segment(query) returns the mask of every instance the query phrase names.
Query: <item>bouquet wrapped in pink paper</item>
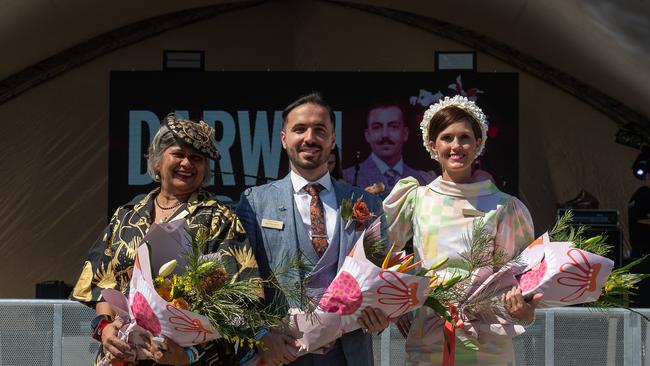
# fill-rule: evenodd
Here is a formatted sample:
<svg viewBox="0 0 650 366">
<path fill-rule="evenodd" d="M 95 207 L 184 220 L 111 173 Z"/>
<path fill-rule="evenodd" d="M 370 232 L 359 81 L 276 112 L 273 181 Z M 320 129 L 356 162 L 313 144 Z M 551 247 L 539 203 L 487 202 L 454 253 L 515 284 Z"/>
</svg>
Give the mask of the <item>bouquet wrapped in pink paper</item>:
<svg viewBox="0 0 650 366">
<path fill-rule="evenodd" d="M 571 242 L 551 242 L 547 232 L 533 242 L 520 254 L 525 265 L 520 268 L 516 277 L 524 296 L 527 297 L 535 293 L 543 293 L 544 297 L 538 306 L 544 307 L 564 306 L 597 301 L 600 296 L 604 285 L 611 273 L 614 265 L 613 260 L 576 248 Z"/>
<path fill-rule="evenodd" d="M 433 307 L 438 315 L 422 319 L 409 335 L 406 346 L 417 348 L 428 344 L 445 343 L 442 358 L 443 365 L 452 365 L 454 360 L 454 351 L 456 339 L 460 339 L 467 347 L 476 349 L 487 343 L 497 344 L 506 342 L 525 331 L 524 327 L 513 322 L 498 302 L 498 295 L 506 292 L 514 286 L 521 287 L 524 297 L 530 297 L 537 292 L 545 294 L 540 306 L 564 306 L 592 302 L 597 300 L 606 281 L 612 270 L 613 262 L 609 259 L 577 248 L 567 242 L 551 242 L 547 233 L 532 243 L 524 250 L 519 258 L 505 264 L 498 270 L 488 266 L 477 268 L 454 286 L 450 291 L 455 300 L 448 299 L 443 303 Z M 435 289 L 431 292 L 435 297 Z"/>
<path fill-rule="evenodd" d="M 390 253 L 386 256 L 382 265 L 378 266 L 368 259 L 366 249 L 373 251 L 381 251 L 384 258 L 383 244 L 379 243 L 380 235 L 380 221 L 378 217 L 359 237 L 353 248 L 346 258 L 334 279 L 318 302 L 318 306 L 314 311 L 307 313 L 299 309 L 291 309 L 289 313 L 289 329 L 301 347 L 291 350 L 297 357 L 310 353 L 327 353 L 329 345 L 344 334 L 361 328 L 357 321 L 365 307 L 372 307 L 382 310 L 387 317 L 394 319 L 421 306 L 426 299 L 429 289 L 429 278 L 405 273 L 409 270 L 415 268 L 418 264 L 410 264 L 413 259 L 413 255 L 407 255 L 403 252 Z M 264 365 L 258 356 L 249 361 L 246 365 Z"/>
<path fill-rule="evenodd" d="M 628 305 L 622 302 L 615 302 L 613 296 L 632 293 L 636 283 L 649 275 L 629 274 L 629 269 L 643 259 L 613 271 L 613 261 L 605 257 L 611 248 L 605 244 L 605 238 L 601 236 L 583 239 L 584 227 L 575 230 L 570 228 L 571 215 L 560 218 L 553 229 L 532 242 L 519 256 L 511 260 L 499 259 L 500 254 L 492 249 L 490 237 L 486 234 L 480 221 L 475 222 L 467 252 L 461 254 L 463 260 L 455 265 L 463 269 L 445 275 L 446 281 L 455 276 L 454 286 L 440 287 L 433 286 L 425 305 L 435 311 L 431 316 L 419 318 L 408 337 L 405 347 L 421 350 L 432 345 L 443 344 L 442 365 L 453 365 L 456 338 L 469 348 L 477 349 L 488 343 L 496 344 L 507 341 L 525 331 L 524 327 L 512 320 L 498 300 L 499 296 L 515 286 L 520 286 L 524 298 L 530 298 L 538 292 L 544 295 L 538 306 L 544 307 L 583 304 L 593 304 L 600 307 Z M 421 275 L 429 270 L 423 269 Z"/>
<path fill-rule="evenodd" d="M 156 291 L 150 271 L 149 252 L 146 245 L 139 247 L 133 271 L 128 299 L 119 291 L 112 289 L 102 290 L 102 296 L 113 308 L 118 316 L 126 323 L 119 333 L 121 339 L 130 344 L 135 345 L 137 349 L 142 343 L 141 335 L 148 333 L 162 341 L 163 336 L 184 347 L 211 341 L 220 337 L 219 333 L 205 316 L 174 306 L 161 297 Z M 136 358 L 145 358 L 139 352 Z M 103 364 L 109 365 L 108 360 L 104 359 Z"/>
<path fill-rule="evenodd" d="M 320 300 L 317 310 L 312 314 L 297 314 L 292 317 L 298 326 L 297 330 L 303 333 L 303 337 L 297 340 L 301 345 L 301 352 L 307 353 L 317 349 L 333 341 L 343 334 L 360 328 L 357 320 L 360 316 L 363 309 L 370 307 L 381 309 L 388 318 L 394 319 L 423 305 L 429 290 L 429 278 L 399 272 L 399 268 L 387 269 L 378 267 L 366 258 L 362 235 L 346 259 L 337 275 Z M 327 334 L 327 337 L 315 336 L 316 333 Z"/>
<path fill-rule="evenodd" d="M 517 280 L 525 296 L 529 296 L 535 293 L 545 293 L 540 307 L 573 305 L 582 303 L 600 308 L 615 307 L 629 308 L 628 295 L 634 294 L 637 283 L 649 277 L 650 275 L 630 273 L 630 269 L 646 259 L 642 257 L 620 268 L 613 269 L 614 262 L 605 257 L 611 252 L 612 247 L 606 243 L 607 238 L 601 235 L 585 238 L 586 227 L 581 225 L 576 228 L 571 226 L 572 214 L 569 210 L 565 215 L 560 217 L 552 229 L 531 243 L 521 254 L 523 265 L 518 266 Z"/>
<path fill-rule="evenodd" d="M 206 232 L 200 231 L 193 237 L 189 237 L 186 224 L 182 221 L 153 226 L 145 238 L 149 244 L 141 245 L 137 250 L 130 286 L 128 299 L 119 291 L 108 289 L 102 290 L 102 296 L 113 308 L 125 324 L 119 331 L 119 337 L 137 349 L 143 344 L 142 335 L 162 341 L 165 337 L 184 347 L 200 344 L 223 337 L 235 341 L 254 343 L 254 335 L 260 328 L 276 326 L 284 320 L 285 314 L 277 314 L 262 304 L 262 280 L 258 277 L 242 278 L 245 270 L 257 267 L 250 247 L 242 246 L 225 247 L 215 253 L 203 255 L 204 247 L 208 240 Z M 152 267 L 161 269 L 156 277 L 152 276 Z M 134 358 L 143 360 L 144 356 L 139 350 Z M 236 270 L 226 270 L 227 263 L 231 266 L 236 263 Z M 178 262 L 183 263 L 182 267 L 178 266 Z M 108 364 L 105 358 L 103 364 Z"/>
<path fill-rule="evenodd" d="M 455 365 L 456 341 L 460 341 L 466 348 L 476 350 L 482 347 L 504 350 L 504 345 L 512 338 L 524 332 L 524 327 L 513 323 L 499 302 L 498 297 L 517 284 L 511 261 L 492 247 L 491 238 L 485 233 L 483 222 L 477 221 L 473 227 L 467 251 L 460 255 L 461 259 L 445 266 L 437 264 L 431 268 L 423 268 L 418 273 L 422 275 L 432 275 L 431 289 L 419 315 L 415 320 L 408 334 L 405 346 L 408 352 L 416 352 L 439 355 L 439 359 L 429 361 L 447 366 Z"/>
</svg>

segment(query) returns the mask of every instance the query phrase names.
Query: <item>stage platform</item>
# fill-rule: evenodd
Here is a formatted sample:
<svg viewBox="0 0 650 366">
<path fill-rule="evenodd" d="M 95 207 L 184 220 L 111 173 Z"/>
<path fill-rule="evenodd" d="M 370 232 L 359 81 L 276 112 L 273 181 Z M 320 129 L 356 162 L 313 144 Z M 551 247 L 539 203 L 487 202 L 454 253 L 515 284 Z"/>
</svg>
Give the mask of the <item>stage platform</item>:
<svg viewBox="0 0 650 366">
<path fill-rule="evenodd" d="M 609 365 L 636 366 L 650 366 L 648 323 L 637 314 L 621 309 L 599 311 L 580 307 L 543 309 L 537 311 L 535 324 L 527 328 L 527 332 L 515 339 L 516 365 L 563 366 L 585 365 L 592 366 Z M 99 344 L 89 337 L 90 320 L 94 317 L 94 311 L 76 302 L 64 300 L 0 300 L 0 366 L 61 366 L 90 365 Z M 398 366 L 404 364 L 404 340 L 395 326 L 374 338 L 374 351 L 377 366 Z M 650 318 L 650 309 L 636 309 L 642 313 Z"/>
</svg>

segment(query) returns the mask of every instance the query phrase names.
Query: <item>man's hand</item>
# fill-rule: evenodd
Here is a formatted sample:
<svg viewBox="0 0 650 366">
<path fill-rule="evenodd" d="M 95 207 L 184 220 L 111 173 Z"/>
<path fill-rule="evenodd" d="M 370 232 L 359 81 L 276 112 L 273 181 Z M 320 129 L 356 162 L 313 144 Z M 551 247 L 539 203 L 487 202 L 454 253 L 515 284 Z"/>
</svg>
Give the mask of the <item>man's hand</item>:
<svg viewBox="0 0 650 366">
<path fill-rule="evenodd" d="M 287 335 L 275 331 L 271 331 L 262 337 L 261 342 L 257 347 L 258 350 L 262 359 L 267 366 L 277 366 L 286 364 L 295 361 L 296 357 L 290 352 L 290 348 L 298 348 L 295 339 Z"/>
<path fill-rule="evenodd" d="M 157 342 L 149 335 L 141 337 L 144 343 L 141 350 L 144 355 L 150 359 L 154 360 L 156 364 L 171 365 L 189 365 L 189 360 L 184 348 L 180 346 L 168 338 L 165 337 L 163 342 Z"/>
<path fill-rule="evenodd" d="M 409 332 L 412 325 L 413 318 L 413 314 L 411 311 L 400 316 L 395 322 L 396 325 L 398 329 L 404 338 L 407 338 Z"/>
<path fill-rule="evenodd" d="M 378 332 L 384 330 L 390 323 L 388 318 L 384 314 L 382 310 L 376 308 L 366 307 L 362 312 L 360 316 L 357 321 L 358 323 L 365 332 Z"/>
<path fill-rule="evenodd" d="M 111 323 L 106 325 L 102 331 L 101 335 L 103 351 L 105 356 L 111 364 L 118 364 L 122 362 L 133 360 L 135 358 L 135 354 L 129 344 L 119 339 L 118 334 L 119 329 L 123 326 L 123 321 L 117 319 Z"/>
<path fill-rule="evenodd" d="M 532 299 L 528 302 L 524 300 L 521 289 L 518 287 L 514 287 L 509 291 L 501 296 L 501 300 L 510 316 L 519 320 L 526 322 L 532 321 L 534 317 L 535 309 L 543 297 L 543 294 L 539 293 L 534 295 Z"/>
</svg>

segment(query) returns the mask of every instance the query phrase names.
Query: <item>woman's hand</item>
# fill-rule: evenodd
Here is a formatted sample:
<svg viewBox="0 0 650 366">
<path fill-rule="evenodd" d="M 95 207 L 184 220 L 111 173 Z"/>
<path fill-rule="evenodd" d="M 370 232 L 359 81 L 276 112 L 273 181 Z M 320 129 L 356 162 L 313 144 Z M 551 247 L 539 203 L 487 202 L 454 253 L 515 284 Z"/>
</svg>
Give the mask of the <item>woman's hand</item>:
<svg viewBox="0 0 650 366">
<path fill-rule="evenodd" d="M 380 309 L 370 307 L 366 307 L 362 312 L 360 316 L 357 321 L 358 323 L 365 332 L 379 332 L 385 329 L 389 324 L 389 320 Z"/>
<path fill-rule="evenodd" d="M 189 365 L 189 359 L 185 349 L 168 338 L 164 338 L 163 342 L 156 342 L 152 336 L 148 335 L 142 337 L 144 344 L 142 345 L 141 352 L 148 358 L 154 360 L 157 364 L 172 365 Z"/>
<path fill-rule="evenodd" d="M 112 364 L 118 364 L 124 361 L 132 361 L 135 357 L 135 353 L 129 344 L 119 339 L 118 334 L 119 329 L 123 326 L 123 322 L 117 318 L 116 320 L 105 326 L 101 333 L 101 341 L 105 357 Z"/>
<path fill-rule="evenodd" d="M 518 287 L 514 287 L 506 293 L 502 295 L 501 300 L 505 308 L 511 317 L 515 318 L 521 321 L 528 322 L 532 321 L 534 318 L 535 309 L 543 297 L 543 294 L 539 293 L 534 295 L 532 299 L 528 302 L 524 300 L 521 289 Z"/>
</svg>

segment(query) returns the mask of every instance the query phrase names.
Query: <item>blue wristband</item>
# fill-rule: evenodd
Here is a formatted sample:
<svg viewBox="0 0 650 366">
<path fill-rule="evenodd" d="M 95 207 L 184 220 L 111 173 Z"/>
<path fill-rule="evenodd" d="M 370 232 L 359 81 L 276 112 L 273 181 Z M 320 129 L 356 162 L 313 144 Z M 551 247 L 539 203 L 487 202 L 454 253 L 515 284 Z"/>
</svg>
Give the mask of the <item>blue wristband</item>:
<svg viewBox="0 0 650 366">
<path fill-rule="evenodd" d="M 267 334 L 271 332 L 271 329 L 269 328 L 262 328 L 257 332 L 255 336 L 255 340 L 259 341 Z"/>
<path fill-rule="evenodd" d="M 192 346 L 184 348 L 185 351 L 188 357 L 189 363 L 190 365 L 196 362 L 202 357 L 205 352 L 203 348 L 199 345 L 194 345 L 196 346 Z"/>
<path fill-rule="evenodd" d="M 186 347 L 188 348 L 184 348 L 186 355 L 187 353 L 189 363 L 190 365 L 196 362 L 194 350 L 193 352 L 192 347 Z"/>
</svg>

